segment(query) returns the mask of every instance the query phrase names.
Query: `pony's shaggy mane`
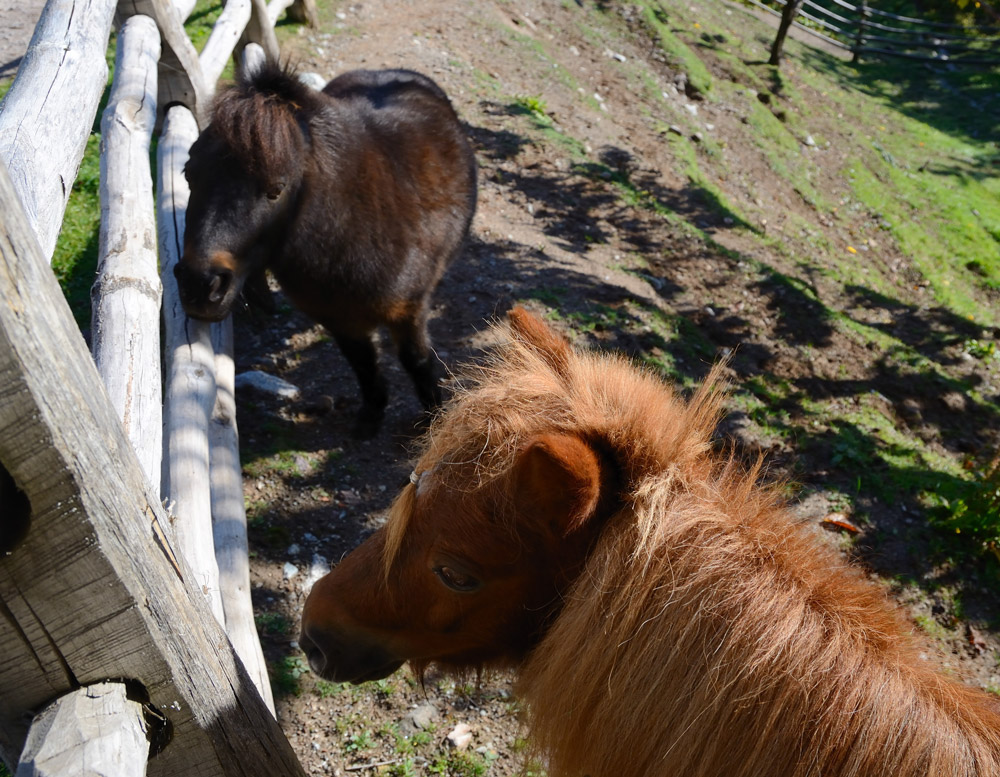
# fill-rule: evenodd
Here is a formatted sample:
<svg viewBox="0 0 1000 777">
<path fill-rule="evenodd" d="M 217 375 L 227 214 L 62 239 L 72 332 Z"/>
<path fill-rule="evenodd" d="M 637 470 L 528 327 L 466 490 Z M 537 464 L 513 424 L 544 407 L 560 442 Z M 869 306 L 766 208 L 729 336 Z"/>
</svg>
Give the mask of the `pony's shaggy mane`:
<svg viewBox="0 0 1000 777">
<path fill-rule="evenodd" d="M 533 741 L 547 760 L 550 775 L 682 775 L 686 777 L 997 777 L 1000 773 L 1000 707 L 987 696 L 942 675 L 921 654 L 908 628 L 883 593 L 790 518 L 773 489 L 757 484 L 759 466 L 749 470 L 712 452 L 711 439 L 724 397 L 718 368 L 688 402 L 657 377 L 614 355 L 576 352 L 554 342 L 541 347 L 523 332 L 519 316 L 499 333 L 506 339 L 485 365 L 465 371 L 459 391 L 432 426 L 415 471 L 434 470 L 434 480 L 474 492 L 509 470 L 522 445 L 542 432 L 574 433 L 614 458 L 624 483 L 619 504 L 549 631 L 521 668 L 519 690 L 528 705 Z M 389 565 L 402 544 L 416 488 L 410 485 L 396 502 L 386 527 L 385 560 Z M 472 461 L 477 477 L 468 481 Z"/>
<path fill-rule="evenodd" d="M 212 130 L 241 166 L 252 176 L 267 181 L 280 177 L 300 156 L 306 141 L 301 118 L 307 110 L 314 110 L 319 98 L 308 86 L 301 82 L 292 66 L 269 62 L 247 77 L 240 76 L 235 83 L 219 93 L 214 103 L 211 126 Z"/>
</svg>

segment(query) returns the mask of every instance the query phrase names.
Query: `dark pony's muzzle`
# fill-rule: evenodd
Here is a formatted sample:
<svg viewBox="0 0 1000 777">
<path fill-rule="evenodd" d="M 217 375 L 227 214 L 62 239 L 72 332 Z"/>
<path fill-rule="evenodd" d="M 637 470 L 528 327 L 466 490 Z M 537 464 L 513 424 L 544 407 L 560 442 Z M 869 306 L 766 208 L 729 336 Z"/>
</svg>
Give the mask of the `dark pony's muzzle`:
<svg viewBox="0 0 1000 777">
<path fill-rule="evenodd" d="M 193 262 L 186 262 L 183 258 L 174 268 L 173 272 L 177 281 L 180 300 L 185 312 L 189 317 L 204 321 L 215 322 L 223 320 L 229 313 L 233 302 L 237 296 L 239 284 L 233 271 L 226 267 L 209 266 L 207 270 L 193 269 Z"/>
<path fill-rule="evenodd" d="M 311 669 L 320 676 L 328 680 L 358 684 L 387 677 L 397 670 L 404 662 L 392 655 L 382 647 L 361 638 L 344 634 L 332 634 L 323 629 L 313 628 L 304 625 L 299 641 L 300 647 L 307 656 Z"/>
</svg>

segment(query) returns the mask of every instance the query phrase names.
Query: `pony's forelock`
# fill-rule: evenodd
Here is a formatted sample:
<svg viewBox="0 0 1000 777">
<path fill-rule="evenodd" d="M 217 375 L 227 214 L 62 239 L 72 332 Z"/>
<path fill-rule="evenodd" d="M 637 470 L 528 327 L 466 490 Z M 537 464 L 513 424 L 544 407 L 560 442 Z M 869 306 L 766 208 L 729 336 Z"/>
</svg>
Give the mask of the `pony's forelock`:
<svg viewBox="0 0 1000 777">
<path fill-rule="evenodd" d="M 304 132 L 307 109 L 315 104 L 317 98 L 308 86 L 301 82 L 292 66 L 269 63 L 247 76 L 241 76 L 236 83 L 220 92 L 214 104 L 211 129 L 240 165 L 252 176 L 267 181 L 283 176 L 297 164 L 307 141 Z"/>
<path fill-rule="evenodd" d="M 382 554 L 383 572 L 383 579 L 387 581 L 394 561 L 398 555 L 412 515 L 417 488 L 413 482 L 407 484 L 397 496 L 390 507 L 387 520 L 384 527 L 385 537 Z"/>
</svg>

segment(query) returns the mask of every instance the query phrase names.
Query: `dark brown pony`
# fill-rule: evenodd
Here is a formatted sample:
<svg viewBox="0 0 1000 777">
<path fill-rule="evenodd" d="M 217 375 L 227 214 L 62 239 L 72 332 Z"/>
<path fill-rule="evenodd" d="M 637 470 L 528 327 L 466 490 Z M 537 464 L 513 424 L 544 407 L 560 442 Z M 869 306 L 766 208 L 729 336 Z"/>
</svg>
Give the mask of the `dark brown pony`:
<svg viewBox="0 0 1000 777">
<path fill-rule="evenodd" d="M 531 731 L 554 777 L 996 777 L 1000 774 L 1000 706 L 994 698 L 943 675 L 922 654 L 903 619 L 881 592 L 794 521 L 756 476 L 713 454 L 710 439 L 723 397 L 714 375 L 688 403 L 653 375 L 613 356 L 575 352 L 534 317 L 517 309 L 510 314 L 509 340 L 434 422 L 412 478 L 394 504 L 388 523 L 314 587 L 305 606 L 301 643 L 315 672 L 327 678 L 357 682 L 386 676 L 407 660 L 419 668 L 433 661 L 455 669 L 511 664 L 519 668 L 519 693 L 526 702 Z"/>
<path fill-rule="evenodd" d="M 321 92 L 308 88 L 289 70 L 270 64 L 220 94 L 210 123 L 192 147 L 185 171 L 192 191 L 186 217 L 184 255 L 175 270 L 184 309 L 192 317 L 213 321 L 224 319 L 249 279 L 252 286 L 269 267 L 292 303 L 330 331 L 359 379 L 363 402 L 355 431 L 361 437 L 376 433 L 387 405 L 387 387 L 378 366 L 373 334 L 379 325 L 387 326 L 426 410 L 439 405 L 441 396 L 427 329 L 430 298 L 446 267 L 460 251 L 476 207 L 475 158 L 449 100 L 433 81 L 417 73 L 401 70 L 348 72 L 331 81 Z"/>
</svg>

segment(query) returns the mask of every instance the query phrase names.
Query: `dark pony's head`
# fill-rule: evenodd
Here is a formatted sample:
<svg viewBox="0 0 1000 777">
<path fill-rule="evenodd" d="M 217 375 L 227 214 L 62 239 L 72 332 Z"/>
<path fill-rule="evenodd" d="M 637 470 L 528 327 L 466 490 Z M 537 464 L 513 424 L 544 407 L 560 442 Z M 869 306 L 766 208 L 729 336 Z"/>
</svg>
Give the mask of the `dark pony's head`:
<svg viewBox="0 0 1000 777">
<path fill-rule="evenodd" d="M 214 105 L 211 123 L 192 146 L 185 171 L 191 192 L 186 218 L 184 254 L 175 269 L 182 305 L 189 316 L 214 322 L 226 318 L 248 275 L 263 268 L 274 245 L 281 238 L 289 211 L 298 197 L 309 150 L 308 120 L 319 109 L 321 96 L 300 81 L 291 69 L 271 63 L 220 93 Z"/>
</svg>

